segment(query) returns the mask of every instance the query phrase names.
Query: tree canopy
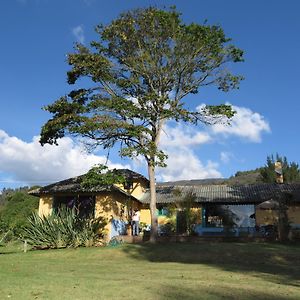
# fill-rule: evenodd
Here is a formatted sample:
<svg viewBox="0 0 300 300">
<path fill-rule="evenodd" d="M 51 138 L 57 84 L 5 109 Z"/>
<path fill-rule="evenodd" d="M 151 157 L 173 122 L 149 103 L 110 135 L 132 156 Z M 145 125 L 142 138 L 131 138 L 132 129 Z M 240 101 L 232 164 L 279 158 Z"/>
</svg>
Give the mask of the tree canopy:
<svg viewBox="0 0 300 300">
<path fill-rule="evenodd" d="M 181 121 L 196 124 L 200 123 L 211 124 L 217 122 L 227 122 L 235 113 L 229 105 L 206 105 L 200 110 L 191 110 L 183 100 L 187 94 L 196 94 L 202 87 L 213 85 L 225 92 L 238 87 L 242 76 L 232 74 L 226 66 L 229 62 L 243 62 L 243 51 L 233 45 L 220 26 L 193 23 L 189 24 L 183 23 L 180 15 L 174 7 L 164 11 L 151 7 L 143 9 L 136 9 L 124 13 L 107 25 L 99 25 L 95 28 L 99 38 L 88 46 L 77 44 L 74 53 L 68 54 L 68 62 L 72 69 L 67 74 L 69 84 L 79 84 L 83 86 L 74 90 L 44 108 L 54 116 L 42 127 L 40 143 L 43 145 L 47 143 L 56 144 L 58 139 L 66 135 L 81 136 L 86 144 L 93 147 L 100 145 L 107 150 L 120 142 L 120 155 L 130 157 L 139 155 L 144 157 L 147 163 L 150 182 L 152 224 L 152 231 L 156 232 L 155 166 L 165 166 L 166 155 L 159 147 L 159 139 L 165 122 L 169 120 Z M 78 82 L 82 77 L 88 80 Z"/>
</svg>

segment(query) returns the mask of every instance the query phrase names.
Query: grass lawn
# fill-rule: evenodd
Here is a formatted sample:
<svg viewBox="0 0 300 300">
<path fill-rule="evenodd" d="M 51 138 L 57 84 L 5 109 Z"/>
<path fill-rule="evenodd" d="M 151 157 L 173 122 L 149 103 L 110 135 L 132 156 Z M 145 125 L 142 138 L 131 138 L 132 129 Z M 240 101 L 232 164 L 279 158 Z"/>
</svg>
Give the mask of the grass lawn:
<svg viewBox="0 0 300 300">
<path fill-rule="evenodd" d="M 204 243 L 192 244 L 123 245 L 115 247 L 32 251 L 22 254 L 20 246 L 0 247 L 0 299 L 146 299 L 243 299 L 300 299 L 300 245 L 285 245 L 262 243 Z"/>
</svg>

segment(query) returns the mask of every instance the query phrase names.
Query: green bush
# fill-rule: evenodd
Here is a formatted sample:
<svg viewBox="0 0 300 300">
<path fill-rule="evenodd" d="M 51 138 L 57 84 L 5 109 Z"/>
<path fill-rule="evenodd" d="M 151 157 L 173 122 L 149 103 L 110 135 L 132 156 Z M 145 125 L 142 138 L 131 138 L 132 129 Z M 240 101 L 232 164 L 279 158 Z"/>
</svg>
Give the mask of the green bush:
<svg viewBox="0 0 300 300">
<path fill-rule="evenodd" d="M 28 222 L 28 218 L 32 213 L 38 209 L 39 199 L 36 197 L 27 194 L 27 190 L 21 191 L 12 191 L 1 197 L 4 198 L 0 207 L 0 233 L 4 233 L 10 230 L 14 237 L 18 237 L 22 231 L 23 227 L 29 224 Z"/>
<path fill-rule="evenodd" d="M 75 212 L 75 210 L 66 209 L 62 209 L 57 213 L 53 214 L 46 217 L 45 216 L 41 217 L 35 212 L 29 219 L 29 225 L 23 229 L 22 238 L 35 248 L 57 248 L 76 247 L 85 246 L 85 247 L 97 245 L 103 237 L 103 233 L 106 223 L 103 218 L 85 219 L 80 218 Z"/>
<path fill-rule="evenodd" d="M 15 238 L 15 236 L 12 230 L 8 230 L 6 231 L 2 230 L 1 232 L 0 230 L 0 246 L 4 246 L 7 243 L 14 240 Z"/>
</svg>

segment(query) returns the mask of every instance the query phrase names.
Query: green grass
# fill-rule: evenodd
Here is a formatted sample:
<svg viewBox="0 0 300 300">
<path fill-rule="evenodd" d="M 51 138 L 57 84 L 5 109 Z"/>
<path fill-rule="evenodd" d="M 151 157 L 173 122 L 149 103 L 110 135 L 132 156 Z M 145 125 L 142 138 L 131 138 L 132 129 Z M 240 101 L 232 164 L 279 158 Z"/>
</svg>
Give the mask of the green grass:
<svg viewBox="0 0 300 300">
<path fill-rule="evenodd" d="M 300 245 L 291 245 L 244 243 L 203 243 L 196 244 L 122 245 L 117 247 L 30 251 L 23 254 L 21 245 L 13 245 L 6 247 L 0 247 L 0 299 L 139 299 L 143 300 L 152 299 L 252 299 L 260 300 L 277 299 L 300 299 Z"/>
</svg>

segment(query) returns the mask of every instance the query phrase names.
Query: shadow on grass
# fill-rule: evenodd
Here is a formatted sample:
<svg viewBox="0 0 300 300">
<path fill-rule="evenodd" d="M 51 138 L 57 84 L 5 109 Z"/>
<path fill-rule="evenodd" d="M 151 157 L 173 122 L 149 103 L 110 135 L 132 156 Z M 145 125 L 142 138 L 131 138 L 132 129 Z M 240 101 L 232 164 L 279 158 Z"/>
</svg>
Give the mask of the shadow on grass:
<svg viewBox="0 0 300 300">
<path fill-rule="evenodd" d="M 182 243 L 149 244 L 147 243 L 136 245 L 126 245 L 123 249 L 126 253 L 136 259 L 147 260 L 153 262 L 172 262 L 188 264 L 201 264 L 219 268 L 226 271 L 237 272 L 247 272 L 262 279 L 277 283 L 292 285 L 300 288 L 300 245 L 285 245 L 269 243 L 220 243 L 205 242 L 196 244 Z"/>
<path fill-rule="evenodd" d="M 214 299 L 217 300 L 221 299 L 228 300 L 240 299 L 247 300 L 286 300 L 291 299 L 291 295 L 288 294 L 284 296 L 283 295 L 277 296 L 273 294 L 269 294 L 268 292 L 258 292 L 254 290 L 248 291 L 246 295 L 241 289 L 235 288 L 219 289 L 215 286 L 211 287 L 201 288 L 191 288 L 187 289 L 171 286 L 165 286 L 163 290 L 159 294 L 155 295 L 157 300 L 170 299 L 198 300 L 201 299 L 210 300 Z"/>
</svg>

